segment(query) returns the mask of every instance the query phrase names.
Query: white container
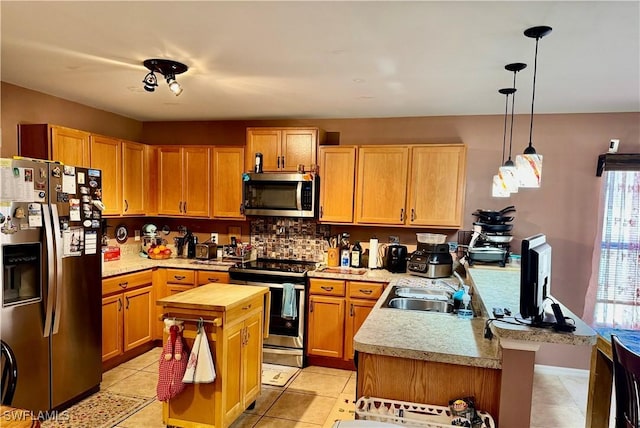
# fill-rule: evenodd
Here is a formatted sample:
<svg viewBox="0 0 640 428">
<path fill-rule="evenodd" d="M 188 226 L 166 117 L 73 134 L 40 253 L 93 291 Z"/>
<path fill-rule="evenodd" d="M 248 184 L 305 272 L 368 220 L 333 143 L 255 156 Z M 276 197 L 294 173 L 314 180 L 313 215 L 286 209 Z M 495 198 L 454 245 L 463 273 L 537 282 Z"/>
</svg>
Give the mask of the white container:
<svg viewBox="0 0 640 428">
<path fill-rule="evenodd" d="M 420 233 L 416 233 L 418 243 L 437 244 L 445 244 L 447 235 L 442 234 Z"/>
<path fill-rule="evenodd" d="M 370 269 L 374 269 L 378 267 L 377 265 L 378 253 L 378 239 L 373 238 L 369 240 L 369 253 L 368 268 Z"/>
</svg>

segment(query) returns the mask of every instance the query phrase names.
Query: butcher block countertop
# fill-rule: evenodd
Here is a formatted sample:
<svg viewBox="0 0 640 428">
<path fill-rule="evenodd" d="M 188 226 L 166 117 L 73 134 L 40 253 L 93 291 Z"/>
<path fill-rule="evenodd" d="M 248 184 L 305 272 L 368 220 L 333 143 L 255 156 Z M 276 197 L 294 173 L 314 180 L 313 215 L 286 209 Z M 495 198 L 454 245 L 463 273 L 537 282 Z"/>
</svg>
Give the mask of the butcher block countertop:
<svg viewBox="0 0 640 428">
<path fill-rule="evenodd" d="M 186 309 L 228 312 L 236 308 L 257 297 L 263 296 L 269 292 L 269 287 L 251 286 L 245 286 L 234 284 L 229 284 L 217 283 L 215 284 L 208 284 L 166 297 L 157 300 L 157 305 L 174 309 Z"/>
</svg>

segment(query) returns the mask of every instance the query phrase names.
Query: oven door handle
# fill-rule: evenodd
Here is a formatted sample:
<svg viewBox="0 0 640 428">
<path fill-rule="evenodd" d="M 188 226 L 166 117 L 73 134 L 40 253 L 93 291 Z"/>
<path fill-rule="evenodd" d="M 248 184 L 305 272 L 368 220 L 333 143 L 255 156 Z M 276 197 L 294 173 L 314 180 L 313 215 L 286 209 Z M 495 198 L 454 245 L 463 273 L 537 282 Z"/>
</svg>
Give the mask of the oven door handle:
<svg viewBox="0 0 640 428">
<path fill-rule="evenodd" d="M 246 281 L 246 285 L 256 286 L 260 286 L 278 289 L 283 289 L 284 287 L 282 283 L 272 283 L 258 282 Z M 304 290 L 305 286 L 302 284 L 294 284 L 294 289 L 297 290 Z"/>
<path fill-rule="evenodd" d="M 271 293 L 269 290 L 265 295 L 264 309 L 263 318 L 264 316 L 263 327 L 263 339 L 267 339 L 269 336 L 270 319 L 271 305 Z"/>
</svg>

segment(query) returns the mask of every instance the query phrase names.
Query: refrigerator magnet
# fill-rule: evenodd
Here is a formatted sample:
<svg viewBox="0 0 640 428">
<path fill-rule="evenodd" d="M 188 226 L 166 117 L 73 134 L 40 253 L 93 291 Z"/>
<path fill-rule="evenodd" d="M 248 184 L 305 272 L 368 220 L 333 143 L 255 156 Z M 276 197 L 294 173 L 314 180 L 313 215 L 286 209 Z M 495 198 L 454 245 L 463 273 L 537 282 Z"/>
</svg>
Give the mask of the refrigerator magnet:
<svg viewBox="0 0 640 428">
<path fill-rule="evenodd" d="M 28 223 L 30 227 L 42 227 L 42 214 L 41 205 L 37 203 L 30 203 L 28 206 Z"/>
<path fill-rule="evenodd" d="M 85 184 L 85 174 L 82 172 L 78 172 L 77 177 L 77 184 L 81 185 L 84 184 Z"/>
</svg>

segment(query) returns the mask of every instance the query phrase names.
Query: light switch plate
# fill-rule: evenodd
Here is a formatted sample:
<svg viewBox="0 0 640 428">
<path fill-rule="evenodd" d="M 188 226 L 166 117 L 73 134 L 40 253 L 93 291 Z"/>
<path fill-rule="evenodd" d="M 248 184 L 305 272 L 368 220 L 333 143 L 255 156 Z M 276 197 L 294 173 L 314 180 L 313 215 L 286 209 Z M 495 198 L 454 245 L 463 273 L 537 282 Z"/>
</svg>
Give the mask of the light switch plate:
<svg viewBox="0 0 640 428">
<path fill-rule="evenodd" d="M 217 232 L 211 232 L 210 235 L 210 241 L 213 243 L 218 244 L 219 242 L 219 236 Z"/>
<path fill-rule="evenodd" d="M 134 237 L 134 241 L 140 241 L 140 230 L 135 230 L 134 233 L 135 234 Z"/>
</svg>

